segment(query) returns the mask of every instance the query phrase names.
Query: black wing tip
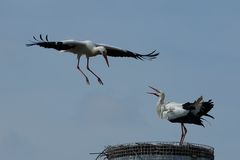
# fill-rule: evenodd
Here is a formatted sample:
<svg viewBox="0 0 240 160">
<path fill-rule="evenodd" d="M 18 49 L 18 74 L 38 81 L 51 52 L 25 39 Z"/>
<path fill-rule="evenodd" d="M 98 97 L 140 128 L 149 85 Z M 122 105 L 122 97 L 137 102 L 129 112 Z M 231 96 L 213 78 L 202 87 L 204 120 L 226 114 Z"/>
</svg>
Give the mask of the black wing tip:
<svg viewBox="0 0 240 160">
<path fill-rule="evenodd" d="M 32 43 L 30 44 L 24 44 L 28 47 L 32 46 L 37 44 L 36 43 Z"/>
<path fill-rule="evenodd" d="M 43 37 L 41 33 L 39 36 L 40 40 L 38 39 L 34 36 L 33 37 L 34 41 L 35 39 L 35 43 L 38 42 L 49 42 L 48 38 L 48 34 L 46 34 L 45 39 Z"/>
<path fill-rule="evenodd" d="M 204 115 L 213 119 L 214 119 L 216 118 L 211 115 L 207 114 Z"/>
<path fill-rule="evenodd" d="M 200 116 L 204 116 L 209 117 L 213 119 L 215 119 L 215 117 L 207 113 L 211 110 L 212 110 L 212 109 L 214 105 L 213 101 L 210 99 L 209 101 L 203 102 L 202 106 L 203 104 L 202 108 L 199 113 L 200 113 Z"/>
<path fill-rule="evenodd" d="M 31 43 L 25 45 L 28 47 L 36 45 L 40 45 L 38 44 L 44 42 L 49 42 L 48 38 L 48 34 L 46 34 L 45 39 L 43 37 L 41 33 L 39 36 L 40 40 L 38 39 L 34 36 L 33 37 L 34 41 L 30 41 Z"/>
<path fill-rule="evenodd" d="M 136 59 L 145 60 L 152 60 L 156 58 L 157 58 L 157 56 L 161 53 L 159 52 L 156 53 L 156 50 L 152 51 L 151 53 L 143 55 L 140 55 L 140 54 L 136 56 Z"/>
<path fill-rule="evenodd" d="M 208 106 L 206 107 L 210 108 L 210 111 L 214 106 L 214 101 L 213 103 L 212 99 L 209 100 L 205 102 L 203 102 L 205 106 Z"/>
</svg>

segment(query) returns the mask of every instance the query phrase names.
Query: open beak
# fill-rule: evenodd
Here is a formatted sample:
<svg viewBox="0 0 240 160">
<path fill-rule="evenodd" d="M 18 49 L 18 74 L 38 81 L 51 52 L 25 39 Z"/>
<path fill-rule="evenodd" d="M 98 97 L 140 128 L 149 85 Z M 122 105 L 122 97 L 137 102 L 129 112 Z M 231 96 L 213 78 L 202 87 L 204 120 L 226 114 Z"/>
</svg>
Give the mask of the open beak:
<svg viewBox="0 0 240 160">
<path fill-rule="evenodd" d="M 156 92 L 159 93 L 161 93 L 159 90 L 153 87 L 149 86 L 149 88 L 150 88 Z"/>
<path fill-rule="evenodd" d="M 156 92 L 148 92 L 146 93 L 154 95 L 158 97 L 159 97 L 159 93 L 161 93 L 159 90 L 150 86 L 148 87 L 155 91 Z"/>
<path fill-rule="evenodd" d="M 154 95 L 158 97 L 160 96 L 156 93 L 152 92 L 148 92 L 146 93 Z"/>
<path fill-rule="evenodd" d="M 109 64 L 107 54 L 103 54 L 105 53 L 102 54 L 105 60 L 108 67 L 109 67 Z"/>
</svg>

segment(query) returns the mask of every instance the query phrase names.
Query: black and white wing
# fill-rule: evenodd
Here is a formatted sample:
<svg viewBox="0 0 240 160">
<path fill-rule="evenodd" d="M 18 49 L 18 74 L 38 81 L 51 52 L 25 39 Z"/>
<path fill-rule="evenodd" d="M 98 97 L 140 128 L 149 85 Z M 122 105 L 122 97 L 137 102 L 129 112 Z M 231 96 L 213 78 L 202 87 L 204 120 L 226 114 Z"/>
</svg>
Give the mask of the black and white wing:
<svg viewBox="0 0 240 160">
<path fill-rule="evenodd" d="M 115 47 L 103 44 L 96 44 L 96 46 L 102 46 L 107 50 L 107 54 L 108 56 L 117 57 L 129 57 L 142 60 L 151 60 L 156 58 L 159 54 L 160 53 L 156 53 L 156 50 L 152 51 L 151 53 L 145 54 L 141 54 L 137 53 L 127 50 L 122 49 Z"/>
<path fill-rule="evenodd" d="M 207 101 L 203 101 L 202 104 L 200 111 L 198 114 L 200 116 L 206 116 L 210 117 L 214 119 L 215 118 L 207 113 L 213 108 L 214 104 L 212 100 L 211 99 Z"/>
<path fill-rule="evenodd" d="M 203 101 L 203 97 L 202 96 L 197 99 L 197 100 L 192 103 L 188 102 L 184 104 L 183 105 L 183 109 L 190 110 L 194 115 L 199 117 L 206 116 L 210 117 L 214 119 L 215 118 L 207 113 L 213 108 L 214 104 L 212 101 L 212 100 L 207 101 Z"/>
<path fill-rule="evenodd" d="M 76 47 L 73 45 L 66 44 L 60 41 L 48 41 L 48 35 L 46 35 L 45 40 L 43 38 L 41 34 L 40 35 L 40 40 L 38 40 L 34 35 L 33 38 L 35 41 L 35 42 L 30 41 L 33 42 L 25 45 L 28 46 L 33 46 L 35 45 L 46 48 L 50 48 L 55 49 L 59 51 L 67 50 Z"/>
</svg>

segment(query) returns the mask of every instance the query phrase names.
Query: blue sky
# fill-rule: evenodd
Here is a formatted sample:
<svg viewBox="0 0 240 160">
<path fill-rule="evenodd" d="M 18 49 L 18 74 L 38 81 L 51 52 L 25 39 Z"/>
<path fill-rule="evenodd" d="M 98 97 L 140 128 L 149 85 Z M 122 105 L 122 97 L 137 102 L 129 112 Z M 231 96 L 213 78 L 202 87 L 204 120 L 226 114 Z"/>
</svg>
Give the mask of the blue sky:
<svg viewBox="0 0 240 160">
<path fill-rule="evenodd" d="M 1 46 L 0 59 L 0 159 L 11 160 L 49 160 L 56 159 L 60 160 L 95 159 L 94 155 L 89 155 L 90 152 L 101 152 L 105 146 L 123 143 L 150 141 L 179 141 L 180 135 L 180 125 L 171 123 L 159 119 L 156 113 L 156 98 L 146 94 L 149 90 L 147 86 L 151 85 L 164 91 L 168 101 L 185 102 L 194 100 L 202 94 L 206 99 L 213 99 L 215 106 L 211 113 L 216 119 L 210 119 L 205 128 L 191 125 L 187 125 L 188 131 L 186 142 L 198 143 L 213 146 L 215 150 L 216 159 L 221 160 L 238 157 L 240 128 L 237 124 L 240 111 L 238 97 L 240 88 L 239 55 L 240 20 L 239 1 L 198 1 L 184 0 L 126 1 L 80 1 L 74 0 L 62 1 L 52 0 L 30 1 L 2 0 L 0 7 L 0 18 L 1 22 L 0 39 Z M 84 40 L 88 39 L 98 42 L 109 44 L 141 53 L 146 53 L 154 49 L 161 52 L 158 58 L 153 61 L 140 61 L 124 58 L 109 58 L 110 68 L 106 66 L 103 58 L 99 56 L 91 59 L 91 68 L 103 78 L 104 86 L 99 85 L 96 79 L 85 70 L 86 61 L 83 57 L 81 63 L 82 67 L 89 77 L 91 85 L 86 85 L 85 81 L 76 68 L 76 56 L 69 54 L 60 54 L 56 51 L 35 47 L 27 48 L 24 44 L 39 34 L 48 34 L 50 40 L 60 40 L 69 39 Z"/>
</svg>

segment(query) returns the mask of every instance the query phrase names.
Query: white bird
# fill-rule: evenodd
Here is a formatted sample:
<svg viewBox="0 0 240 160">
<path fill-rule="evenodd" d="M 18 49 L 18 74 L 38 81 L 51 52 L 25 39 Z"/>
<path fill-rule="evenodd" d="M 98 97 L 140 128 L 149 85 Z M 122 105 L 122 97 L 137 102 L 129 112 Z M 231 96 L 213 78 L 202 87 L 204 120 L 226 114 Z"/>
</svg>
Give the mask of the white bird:
<svg viewBox="0 0 240 160">
<path fill-rule="evenodd" d="M 187 133 L 187 129 L 184 124 L 185 123 L 200 125 L 204 127 L 203 122 L 202 120 L 206 120 L 202 118 L 202 116 L 206 116 L 210 117 L 214 119 L 215 118 L 207 113 L 212 109 L 214 105 L 212 101 L 213 100 L 210 100 L 206 102 L 203 101 L 203 97 L 202 96 L 192 103 L 189 102 L 185 103 L 168 102 L 167 104 L 165 101 L 165 94 L 157 89 L 153 88 L 154 87 L 148 86 L 156 92 L 149 92 L 147 93 L 152 94 L 158 97 L 159 97 L 159 99 L 157 103 L 157 112 L 160 118 L 162 119 L 166 119 L 173 123 L 181 123 L 181 130 L 182 132 L 180 142 L 179 144 L 182 145 L 184 141 L 184 139 Z"/>
<path fill-rule="evenodd" d="M 35 45 L 46 48 L 50 48 L 55 49 L 61 52 L 70 52 L 77 55 L 77 69 L 83 74 L 86 79 L 87 84 L 90 84 L 88 78 L 84 72 L 80 69 L 79 65 L 81 56 L 85 55 L 87 59 L 87 70 L 88 70 L 97 78 L 99 83 L 103 85 L 103 83 L 99 76 L 97 75 L 90 69 L 89 64 L 89 58 L 94 56 L 101 55 L 103 56 L 105 60 L 108 67 L 109 67 L 108 57 L 106 56 L 121 57 L 129 57 L 142 60 L 146 59 L 149 60 L 155 59 L 158 54 L 160 53 L 156 53 L 155 54 L 156 50 L 148 54 L 143 55 L 137 53 L 111 46 L 103 44 L 98 44 L 88 40 L 84 41 L 69 40 L 57 41 L 48 41 L 48 37 L 46 34 L 45 41 L 40 33 L 40 40 L 33 36 L 35 42 L 30 41 L 32 42 L 30 44 L 26 44 L 26 46 L 33 46 Z"/>
</svg>

